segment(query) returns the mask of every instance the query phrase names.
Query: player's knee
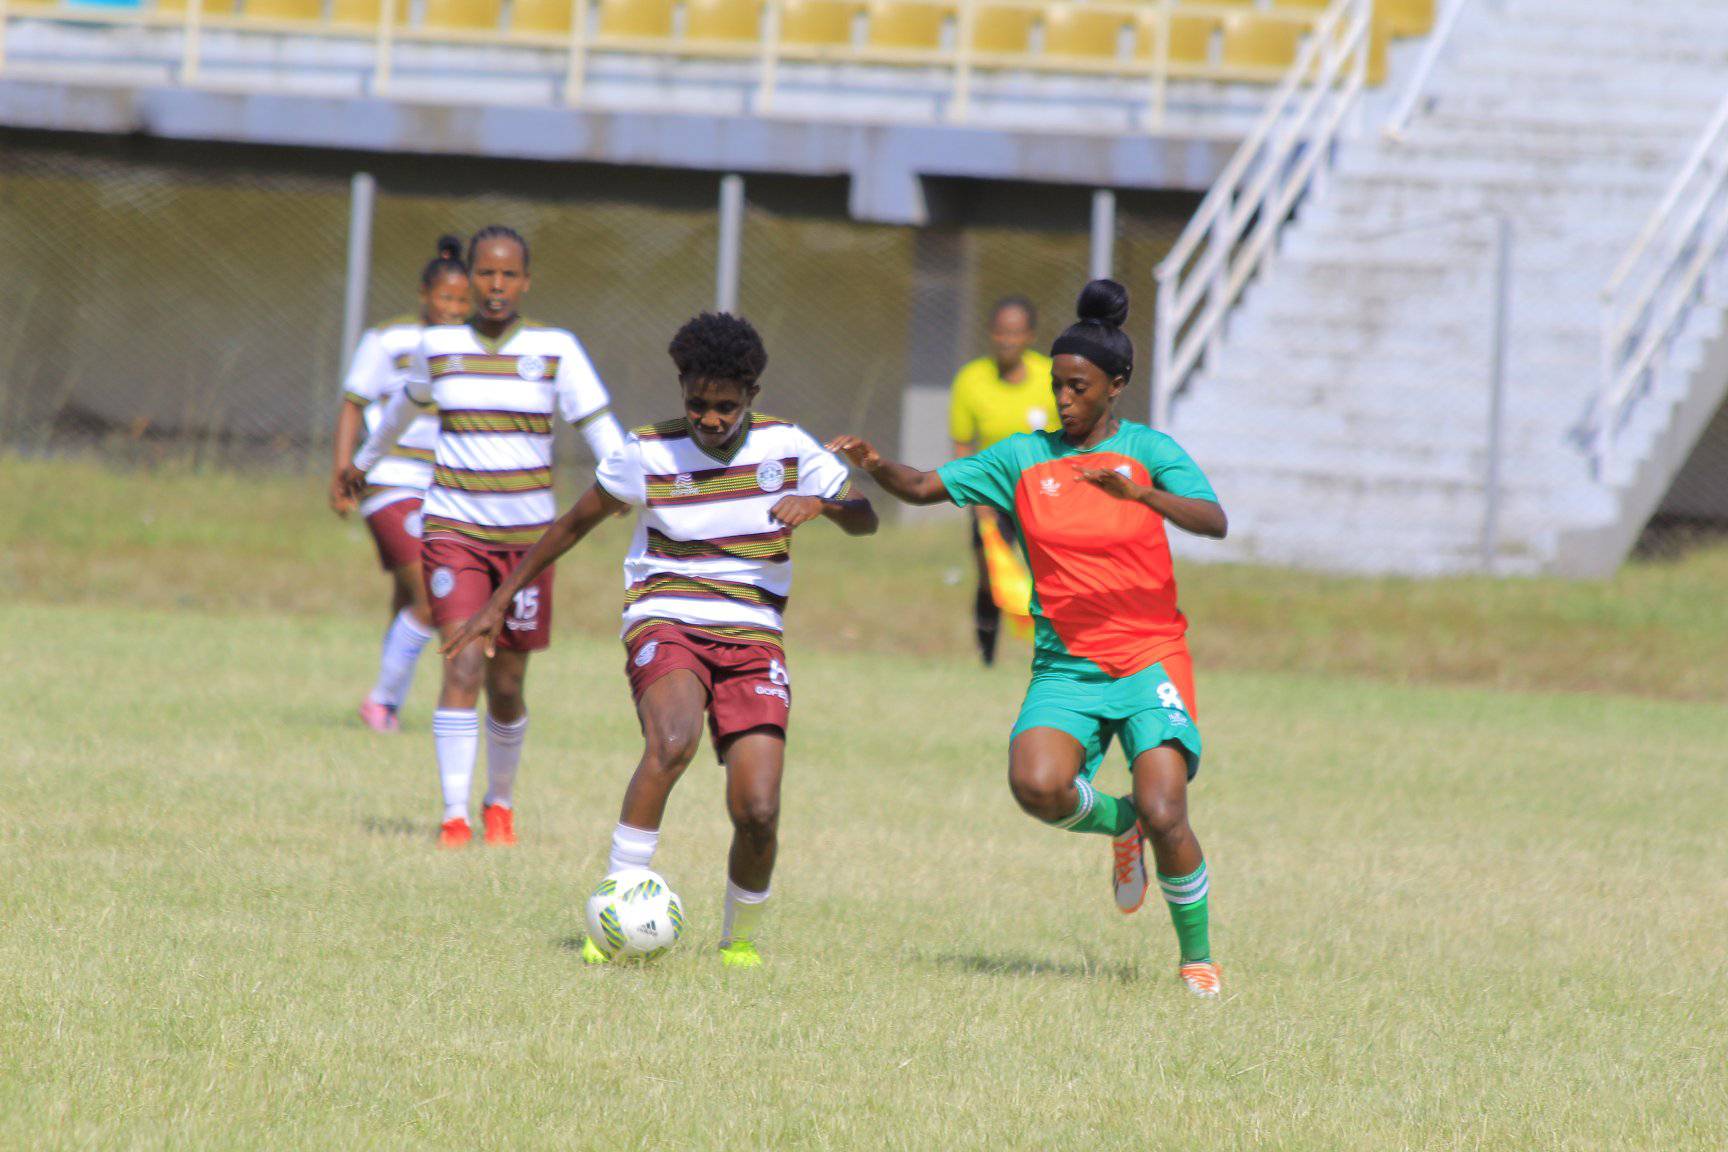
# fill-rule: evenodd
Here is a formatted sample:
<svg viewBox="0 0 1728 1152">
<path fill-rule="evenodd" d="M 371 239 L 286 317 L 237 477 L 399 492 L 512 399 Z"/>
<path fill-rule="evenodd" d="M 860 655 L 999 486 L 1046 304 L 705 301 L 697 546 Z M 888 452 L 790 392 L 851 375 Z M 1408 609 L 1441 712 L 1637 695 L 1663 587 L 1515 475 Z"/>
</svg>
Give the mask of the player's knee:
<svg viewBox="0 0 1728 1152">
<path fill-rule="evenodd" d="M 1055 820 L 1068 816 L 1073 809 L 1071 776 L 1034 766 L 1015 765 L 1010 771 L 1010 789 L 1017 803 L 1029 814 L 1043 820 Z"/>
<path fill-rule="evenodd" d="M 1187 825 L 1186 803 L 1184 798 L 1159 792 L 1136 797 L 1136 804 L 1142 825 L 1147 835 L 1156 840 L 1167 838 L 1181 832 Z"/>
<path fill-rule="evenodd" d="M 699 745 L 700 731 L 696 728 L 672 727 L 650 735 L 643 764 L 650 770 L 675 776 L 681 774 L 693 760 Z"/>
<path fill-rule="evenodd" d="M 771 795 L 753 795 L 735 798 L 730 805 L 730 814 L 736 831 L 753 847 L 760 848 L 772 843 L 776 837 L 779 812 L 779 797 Z"/>
</svg>

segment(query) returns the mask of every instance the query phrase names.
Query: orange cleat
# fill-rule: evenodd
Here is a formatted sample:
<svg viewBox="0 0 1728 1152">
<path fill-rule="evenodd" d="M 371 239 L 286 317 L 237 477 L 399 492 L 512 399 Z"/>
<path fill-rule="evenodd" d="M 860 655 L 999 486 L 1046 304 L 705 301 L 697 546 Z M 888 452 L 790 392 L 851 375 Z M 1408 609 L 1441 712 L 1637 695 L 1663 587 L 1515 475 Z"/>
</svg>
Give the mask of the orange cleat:
<svg viewBox="0 0 1728 1152">
<path fill-rule="evenodd" d="M 1222 980 L 1220 967 L 1215 961 L 1208 960 L 1181 963 L 1177 975 L 1189 992 L 1198 997 L 1214 999 L 1221 995 Z"/>
<path fill-rule="evenodd" d="M 442 823 L 438 844 L 442 848 L 459 848 L 467 845 L 472 840 L 472 831 L 469 823 L 465 818 L 456 817 Z"/>
<path fill-rule="evenodd" d="M 484 839 L 486 843 L 496 845 L 511 845 L 517 843 L 513 828 L 513 811 L 511 807 L 495 804 L 483 806 Z"/>
</svg>

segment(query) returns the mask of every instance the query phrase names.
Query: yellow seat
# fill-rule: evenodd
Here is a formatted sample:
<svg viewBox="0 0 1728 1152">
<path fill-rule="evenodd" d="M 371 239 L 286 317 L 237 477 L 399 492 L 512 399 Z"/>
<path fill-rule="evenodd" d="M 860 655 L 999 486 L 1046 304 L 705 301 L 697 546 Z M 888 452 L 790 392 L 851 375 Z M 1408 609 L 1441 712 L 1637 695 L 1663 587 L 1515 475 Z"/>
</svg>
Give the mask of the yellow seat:
<svg viewBox="0 0 1728 1152">
<path fill-rule="evenodd" d="M 1087 11 L 1083 6 L 1065 5 L 1047 12 L 1045 27 L 1044 53 L 1050 57 L 1109 61 L 1119 59 L 1122 41 L 1122 30 L 1131 24 L 1131 18 L 1124 13 Z"/>
<path fill-rule="evenodd" d="M 572 31 L 573 0 L 515 0 L 512 7 L 511 32 L 516 33 L 567 36 Z"/>
<path fill-rule="evenodd" d="M 333 0 L 330 15 L 331 22 L 335 24 L 366 25 L 375 25 L 380 18 L 382 9 L 382 0 Z M 396 0 L 398 14 L 408 7 L 407 0 Z"/>
<path fill-rule="evenodd" d="M 850 0 L 788 0 L 782 12 L 780 40 L 785 44 L 811 46 L 847 46 L 852 44 L 854 16 L 861 10 L 860 5 Z"/>
<path fill-rule="evenodd" d="M 1376 16 L 1386 21 L 1390 35 L 1394 37 L 1403 37 L 1425 35 L 1433 28 L 1435 14 L 1435 0 L 1377 0 L 1375 7 Z"/>
<path fill-rule="evenodd" d="M 1281 77 L 1294 63 L 1305 28 L 1296 23 L 1245 14 L 1226 17 L 1224 24 L 1222 62 L 1225 67 L 1232 68 L 1274 71 Z"/>
<path fill-rule="evenodd" d="M 238 9 L 238 0 L 204 0 L 201 6 L 201 13 L 207 15 L 233 15 Z M 186 11 L 189 6 L 188 0 L 156 0 L 155 10 L 160 11 L 178 13 Z"/>
<path fill-rule="evenodd" d="M 974 18 L 971 46 L 975 52 L 1007 56 L 1024 56 L 1030 53 L 1032 34 L 1038 19 L 1038 10 L 1028 7 L 988 7 L 980 6 Z"/>
<path fill-rule="evenodd" d="M 672 39 L 674 28 L 675 0 L 598 0 L 599 15 L 598 36 L 602 39 Z"/>
<path fill-rule="evenodd" d="M 688 0 L 684 35 L 687 40 L 705 43 L 757 43 L 761 40 L 762 20 L 761 3 L 757 0 Z"/>
<path fill-rule="evenodd" d="M 1321 12 L 1330 7 L 1331 0 L 1274 0 L 1273 7 L 1283 9 L 1317 12 Z"/>
<path fill-rule="evenodd" d="M 925 51 L 935 51 L 941 47 L 944 24 L 956 14 L 953 8 L 944 4 L 880 0 L 870 5 L 867 42 L 871 47 Z"/>
<path fill-rule="evenodd" d="M 1214 42 L 1222 26 L 1222 19 L 1215 17 L 1174 15 L 1169 22 L 1169 61 L 1174 64 L 1207 66 L 1214 63 Z M 1142 37 L 1141 55 L 1151 55 L 1156 48 L 1154 36 Z"/>
<path fill-rule="evenodd" d="M 274 21 L 321 22 L 323 17 L 323 0 L 245 0 L 242 16 L 248 19 Z"/>
<path fill-rule="evenodd" d="M 435 29 L 498 31 L 501 25 L 502 0 L 425 0 L 421 23 L 422 28 Z M 411 5 L 401 4 L 402 9 L 411 10 Z"/>
</svg>

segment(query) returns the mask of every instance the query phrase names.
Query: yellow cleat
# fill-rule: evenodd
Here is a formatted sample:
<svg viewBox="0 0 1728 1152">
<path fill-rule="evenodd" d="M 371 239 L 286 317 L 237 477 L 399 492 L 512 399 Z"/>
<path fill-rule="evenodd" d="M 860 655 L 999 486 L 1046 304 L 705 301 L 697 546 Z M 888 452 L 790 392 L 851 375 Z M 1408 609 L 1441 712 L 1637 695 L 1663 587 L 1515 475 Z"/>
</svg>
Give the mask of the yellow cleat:
<svg viewBox="0 0 1728 1152">
<path fill-rule="evenodd" d="M 1208 960 L 1182 963 L 1178 971 L 1179 979 L 1189 992 L 1198 997 L 1212 999 L 1218 998 L 1221 994 L 1221 969 L 1215 961 Z"/>
<path fill-rule="evenodd" d="M 754 968 L 762 966 L 763 960 L 752 942 L 747 940 L 739 940 L 722 946 L 720 950 L 721 960 L 724 966 L 735 968 Z"/>
<path fill-rule="evenodd" d="M 581 953 L 581 957 L 584 963 L 591 965 L 605 964 L 610 963 L 610 958 L 598 948 L 591 938 L 584 937 Z"/>
</svg>

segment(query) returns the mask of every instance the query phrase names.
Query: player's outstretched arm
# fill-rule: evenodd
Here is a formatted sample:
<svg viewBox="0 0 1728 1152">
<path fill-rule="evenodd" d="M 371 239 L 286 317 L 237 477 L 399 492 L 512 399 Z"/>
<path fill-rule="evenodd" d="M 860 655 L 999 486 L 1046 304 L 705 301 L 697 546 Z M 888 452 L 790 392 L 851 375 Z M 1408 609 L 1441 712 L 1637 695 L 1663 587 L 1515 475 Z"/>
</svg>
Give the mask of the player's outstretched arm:
<svg viewBox="0 0 1728 1152">
<path fill-rule="evenodd" d="M 1228 528 L 1227 517 L 1221 505 L 1215 501 L 1179 496 L 1153 486 L 1144 486 L 1111 469 L 1075 468 L 1080 479 L 1097 487 L 1116 498 L 1140 503 L 1152 509 L 1167 521 L 1192 534 L 1218 539 L 1225 538 Z"/>
<path fill-rule="evenodd" d="M 825 447 L 843 456 L 855 467 L 869 474 L 888 493 L 903 502 L 914 505 L 928 505 L 948 500 L 948 491 L 938 473 L 923 471 L 884 459 L 868 442 L 857 436 L 843 435 L 829 442 Z"/>
<path fill-rule="evenodd" d="M 790 528 L 795 528 L 818 517 L 825 517 L 835 523 L 848 535 L 861 536 L 873 534 L 878 528 L 878 517 L 868 498 L 853 494 L 843 498 L 825 499 L 816 496 L 790 495 L 778 501 L 769 514 L 774 521 Z"/>
<path fill-rule="evenodd" d="M 594 485 L 567 511 L 550 525 L 538 540 L 524 553 L 523 558 L 481 611 L 464 622 L 440 648 L 446 658 L 451 658 L 477 639 L 484 638 L 486 655 L 492 658 L 512 599 L 550 565 L 584 538 L 602 521 L 625 510 L 626 505 L 613 497 L 598 485 Z"/>
</svg>

